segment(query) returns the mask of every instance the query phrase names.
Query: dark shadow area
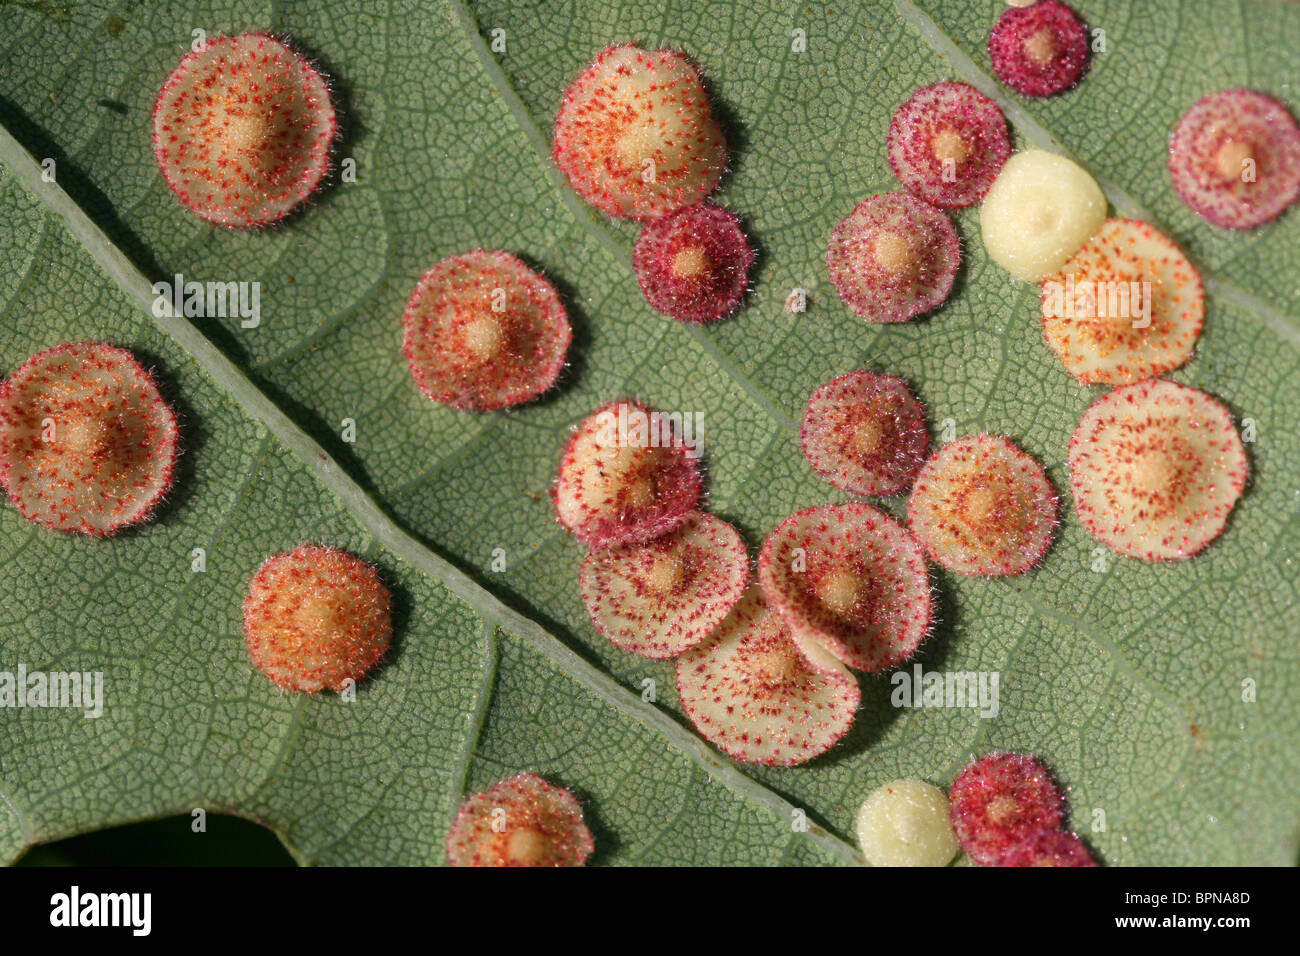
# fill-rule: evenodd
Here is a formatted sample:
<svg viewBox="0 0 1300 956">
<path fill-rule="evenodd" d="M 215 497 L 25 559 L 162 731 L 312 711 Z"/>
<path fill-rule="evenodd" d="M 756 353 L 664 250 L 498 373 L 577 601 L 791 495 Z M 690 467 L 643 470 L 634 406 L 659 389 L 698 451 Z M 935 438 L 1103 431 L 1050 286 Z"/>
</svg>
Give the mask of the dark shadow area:
<svg viewBox="0 0 1300 956">
<path fill-rule="evenodd" d="M 941 214 L 947 217 L 952 224 L 957 236 L 960 253 L 957 268 L 951 289 L 943 302 L 925 314 L 918 316 L 913 320 L 928 320 L 939 313 L 947 304 L 956 300 L 965 290 L 969 275 L 970 267 L 970 256 L 964 252 L 968 245 L 966 238 L 963 233 L 961 225 L 950 210 L 938 210 Z"/>
<path fill-rule="evenodd" d="M 521 407 L 543 407 L 553 404 L 565 392 L 582 378 L 586 368 L 586 356 L 590 350 L 591 338 L 591 324 L 589 316 L 580 305 L 576 288 L 539 260 L 523 252 L 512 251 L 530 269 L 540 274 L 555 288 L 567 315 L 572 329 L 572 341 L 567 353 L 565 363 L 554 385 L 544 393 Z"/>
<path fill-rule="evenodd" d="M 354 110 L 354 98 L 352 85 L 333 61 L 316 49 L 306 45 L 290 34 L 277 33 L 276 37 L 315 65 L 325 79 L 328 86 L 337 124 L 337 130 L 330 152 L 331 162 L 329 171 L 313 194 L 270 228 L 283 228 L 296 223 L 315 206 L 329 204 L 342 184 L 342 160 L 354 156 L 355 146 L 364 139 L 368 131 L 360 122 Z M 358 169 L 358 180 L 362 172 Z"/>
<path fill-rule="evenodd" d="M 735 310 L 716 321 L 721 322 L 731 321 L 739 318 L 744 311 L 753 305 L 754 277 L 760 275 L 768 260 L 769 256 L 767 248 L 761 237 L 752 229 L 746 216 L 732 210 L 739 219 L 742 230 L 753 253 L 753 261 L 748 272 L 745 292 L 742 300 Z M 707 323 L 704 332 L 708 335 L 708 326 L 716 323 Z"/>
<path fill-rule="evenodd" d="M 382 660 L 370 670 L 358 684 L 357 689 L 359 695 L 364 694 L 369 685 L 400 659 L 407 645 L 406 638 L 409 632 L 409 624 L 412 616 L 413 604 L 409 590 L 386 569 L 383 563 L 379 562 L 376 566 L 381 580 L 390 593 L 392 641 L 389 649 Z"/>
<path fill-rule="evenodd" d="M 280 386 L 268 380 L 258 373 L 240 365 L 253 384 L 287 415 L 297 426 L 305 432 L 342 468 L 345 473 L 371 497 L 378 500 L 378 490 L 351 444 L 342 440 L 341 422 L 330 422 L 325 420 L 318 411 L 294 398 Z"/>
<path fill-rule="evenodd" d="M 957 613 L 952 583 L 945 574 L 940 575 L 931 567 L 931 586 L 933 617 L 931 632 L 922 643 L 914 657 L 894 670 L 911 667 L 913 663 L 921 663 L 926 670 L 939 670 L 944 668 L 953 643 Z"/>
<path fill-rule="evenodd" d="M 861 693 L 861 702 L 848 732 L 831 750 L 809 762 L 806 766 L 828 766 L 853 757 L 869 749 L 878 742 L 895 720 L 908 710 L 904 707 L 892 706 L 891 698 L 894 688 L 890 680 L 892 674 L 902 669 L 910 669 L 914 662 L 910 661 L 880 674 L 868 674 L 860 673 L 856 675 Z"/>
<path fill-rule="evenodd" d="M 582 806 L 583 819 L 592 833 L 594 848 L 593 852 L 587 863 L 590 867 L 606 865 L 615 857 L 622 846 L 622 842 L 617 832 L 611 828 L 603 818 L 598 801 L 593 794 L 582 788 L 573 788 L 572 791 Z M 552 784 L 563 785 L 560 781 L 549 780 Z"/>
<path fill-rule="evenodd" d="M 152 279 L 163 275 L 163 270 L 151 251 L 121 220 L 113 206 L 85 172 L 54 140 L 45 128 L 29 118 L 11 99 L 0 94 L 0 121 L 20 144 L 39 161 L 49 157 L 55 159 L 57 183 L 139 269 Z M 104 108 L 119 112 L 109 101 L 100 101 Z"/>
<path fill-rule="evenodd" d="M 118 533 L 119 537 L 133 535 L 155 523 L 166 527 L 193 492 L 196 480 L 195 463 L 210 433 L 201 416 L 196 413 L 173 378 L 162 358 L 151 351 L 132 348 L 132 353 L 143 367 L 149 371 L 164 401 L 175 413 L 178 429 L 178 451 L 174 467 L 172 487 L 157 507 L 149 521 L 124 528 Z"/>
<path fill-rule="evenodd" d="M 17 862 L 18 867 L 88 866 L 93 867 L 142 866 L 236 866 L 276 867 L 296 865 L 277 837 L 267 828 L 243 818 L 215 813 L 207 813 L 206 832 L 196 833 L 192 831 L 193 819 L 188 814 L 120 826 L 34 847 Z"/>
<path fill-rule="evenodd" d="M 726 183 L 734 177 L 741 168 L 748 153 L 750 139 L 746 128 L 740 118 L 741 114 L 728 98 L 720 95 L 710 77 L 701 71 L 702 81 L 715 116 L 724 133 L 727 159 L 727 168 L 719 184 L 719 189 L 725 189 Z M 692 56 L 692 62 L 696 62 Z"/>
</svg>

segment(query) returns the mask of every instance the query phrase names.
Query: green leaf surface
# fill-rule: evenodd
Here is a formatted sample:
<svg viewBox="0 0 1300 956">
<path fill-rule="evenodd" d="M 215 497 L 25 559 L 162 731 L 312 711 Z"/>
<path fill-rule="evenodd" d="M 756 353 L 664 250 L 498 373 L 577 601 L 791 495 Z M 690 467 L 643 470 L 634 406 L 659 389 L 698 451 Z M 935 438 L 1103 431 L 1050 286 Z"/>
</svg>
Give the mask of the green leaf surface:
<svg viewBox="0 0 1300 956">
<path fill-rule="evenodd" d="M 1213 229 L 1180 205 L 1163 170 L 1167 131 L 1193 100 L 1223 86 L 1252 85 L 1298 105 L 1300 5 L 1265 2 L 1079 2 L 1108 45 L 1079 89 L 1047 101 L 1022 100 L 991 81 L 984 39 L 1001 2 L 954 0 L 814 6 L 767 2 L 470 3 L 216 0 L 210 3 L 39 3 L 0 9 L 0 369 L 58 341 L 95 338 L 130 346 L 150 361 L 184 421 L 183 476 L 157 521 L 105 542 L 49 534 L 0 509 L 0 669 L 103 670 L 107 706 L 97 721 L 66 710 L 0 710 L 0 858 L 16 859 L 29 845 L 117 823 L 205 807 L 266 821 L 303 863 L 434 863 L 463 794 L 529 769 L 577 791 L 594 825 L 598 863 L 853 863 L 853 815 L 868 790 L 899 775 L 947 783 L 972 755 L 1001 746 L 1038 753 L 1070 788 L 1072 822 L 1108 864 L 1294 864 L 1300 838 L 1300 625 L 1293 560 L 1299 529 L 1300 215 L 1245 235 Z M 928 669 L 1000 671 L 1001 713 L 988 720 L 969 709 L 893 708 L 888 677 L 863 677 L 863 705 L 849 739 L 805 768 L 739 768 L 699 739 L 678 710 L 670 667 L 617 652 L 588 624 L 575 581 L 582 550 L 554 524 L 547 492 L 567 430 L 600 403 L 623 394 L 705 417 L 710 509 L 738 525 L 753 546 L 790 511 L 842 497 L 815 477 L 798 450 L 797 422 L 809 392 L 854 366 L 887 369 L 913 381 L 936 427 L 1007 432 L 1042 461 L 1065 491 L 1064 444 L 1096 391 L 1075 385 L 1041 343 L 1034 287 L 1014 282 L 982 253 L 975 211 L 955 216 L 967 259 L 952 299 L 933 317 L 898 327 L 866 326 L 838 301 L 824 271 L 825 238 L 860 198 L 897 188 L 883 150 L 890 114 L 916 85 L 961 78 L 999 97 L 1019 143 L 1070 153 L 1099 177 L 1115 209 L 1166 229 L 1204 269 L 1211 300 L 1199 357 L 1172 377 L 1211 392 L 1257 426 L 1252 482 L 1223 539 L 1190 563 L 1158 567 L 1116 557 L 1094 572 L 1095 543 L 1071 514 L 1042 567 L 1010 581 L 935 578 L 943 620 L 917 660 Z M 733 167 L 717 198 L 743 217 L 762 250 L 748 309 L 714 328 L 687 328 L 649 310 L 629 269 L 634 228 L 596 215 L 563 186 L 549 160 L 549 126 L 565 85 L 605 44 L 626 39 L 687 49 L 706 69 L 733 143 Z M 154 166 L 149 139 L 151 102 L 198 27 L 211 34 L 268 28 L 289 34 L 331 73 L 345 124 L 339 155 L 356 158 L 358 182 L 336 183 L 281 229 L 236 234 L 203 224 L 176 203 Z M 417 277 L 438 258 L 475 246 L 510 249 L 547 271 L 565 296 L 576 327 L 574 362 L 555 395 L 512 412 L 474 416 L 433 405 L 414 389 L 399 350 L 401 310 Z M 398 596 L 397 651 L 354 702 L 283 695 L 249 665 L 239 622 L 245 583 L 264 557 L 311 538 L 375 560 Z M 189 279 L 262 282 L 262 320 L 153 318 L 149 283 L 179 272 Z M 782 308 L 794 286 L 809 290 L 806 314 Z M 56 158 L 57 183 L 41 182 L 39 159 Z M 206 549 L 207 571 L 190 571 L 196 547 Z M 356 443 L 340 439 L 344 418 L 356 421 Z M 807 51 L 791 51 L 793 30 L 806 31 Z"/>
</svg>

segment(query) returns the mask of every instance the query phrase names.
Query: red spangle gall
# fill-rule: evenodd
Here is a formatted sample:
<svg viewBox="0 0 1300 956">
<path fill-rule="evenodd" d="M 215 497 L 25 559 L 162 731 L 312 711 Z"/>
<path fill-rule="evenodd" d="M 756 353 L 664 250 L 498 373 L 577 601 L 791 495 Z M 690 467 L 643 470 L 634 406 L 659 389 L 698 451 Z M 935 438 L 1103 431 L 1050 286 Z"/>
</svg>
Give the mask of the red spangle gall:
<svg viewBox="0 0 1300 956">
<path fill-rule="evenodd" d="M 986 866 L 1004 866 L 1009 853 L 1021 853 L 1037 839 L 1058 830 L 1063 820 L 1063 796 L 1045 767 L 1031 755 L 996 750 L 973 761 L 954 780 L 949 792 L 952 821 L 959 844 L 975 863 Z"/>
<path fill-rule="evenodd" d="M 643 228 L 634 248 L 634 268 L 646 301 L 659 312 L 682 321 L 705 324 L 725 317 L 740 307 L 747 289 L 749 270 L 754 260 L 754 252 L 735 215 L 719 207 L 703 203 L 686 207 L 650 222 Z"/>
<path fill-rule="evenodd" d="M 982 434 L 960 438 L 937 451 L 919 472 L 908 506 L 908 524 L 933 561 L 957 573 L 973 576 L 1002 576 L 1022 573 L 1037 563 L 1049 548 L 1058 520 L 1058 498 L 1042 466 L 1005 436 Z"/>
<path fill-rule="evenodd" d="M 0 483 L 24 518 L 51 529 L 102 537 L 148 519 L 172 486 L 178 447 L 178 425 L 173 411 L 162 398 L 151 375 L 125 350 L 103 343 L 83 342 L 58 345 L 32 356 L 0 386 Z"/>
<path fill-rule="evenodd" d="M 554 124 L 553 160 L 582 199 L 609 215 L 647 221 L 702 201 L 717 185 L 727 166 L 725 139 L 697 67 L 682 54 L 669 50 L 648 51 L 629 44 L 608 47 L 566 90 Z"/>
<path fill-rule="evenodd" d="M 391 595 L 372 566 L 348 553 L 322 545 L 304 544 L 268 559 L 252 577 L 243 608 L 244 632 L 252 664 L 283 689 L 313 694 L 323 690 L 341 691 L 365 677 L 385 656 L 392 641 Z"/>
<path fill-rule="evenodd" d="M 1260 92 L 1246 89 L 1231 89 L 1207 95 L 1185 112 L 1171 135 L 1168 162 L 1172 182 L 1181 200 L 1202 218 L 1217 226 L 1240 230 L 1251 229 L 1272 221 L 1300 197 L 1300 126 L 1286 105 Z"/>
<path fill-rule="evenodd" d="M 449 864 L 458 867 L 575 867 L 584 866 L 594 849 L 594 839 L 584 820 L 581 805 L 570 791 L 552 784 L 534 773 L 523 773 L 499 782 L 487 790 L 469 797 L 460 808 L 446 840 L 446 853 Z"/>
</svg>

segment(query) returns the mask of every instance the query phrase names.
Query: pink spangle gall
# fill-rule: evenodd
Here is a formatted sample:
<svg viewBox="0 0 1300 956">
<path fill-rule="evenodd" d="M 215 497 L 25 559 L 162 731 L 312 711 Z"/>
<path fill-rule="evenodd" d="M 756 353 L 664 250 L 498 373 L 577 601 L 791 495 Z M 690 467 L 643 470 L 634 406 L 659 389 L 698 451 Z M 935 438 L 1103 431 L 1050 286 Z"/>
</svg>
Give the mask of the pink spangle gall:
<svg viewBox="0 0 1300 956">
<path fill-rule="evenodd" d="M 1186 363 L 1192 356 L 1203 326 L 1205 311 L 1204 291 L 1199 274 L 1173 242 L 1142 221 L 1107 218 L 1098 232 L 1055 274 L 1041 283 L 1042 328 L 1047 344 L 1077 380 L 1085 384 L 1126 384 L 1163 374 Z"/>
<path fill-rule="evenodd" d="M 561 524 L 587 545 L 598 548 L 650 540 L 674 529 L 697 507 L 703 486 L 697 457 L 669 418 L 639 402 L 619 400 L 602 407 L 578 425 L 564 449 L 554 490 L 556 514 Z"/>
<path fill-rule="evenodd" d="M 1245 448 L 1230 413 L 1219 401 L 1196 389 L 1163 380 L 1149 380 L 1117 388 L 1095 401 L 1083 415 L 1067 450 L 1071 485 L 1078 518 L 1093 536 L 1115 552 L 1149 561 L 1180 560 L 1196 554 L 1220 534 L 1245 486 L 1249 471 Z"/>
<path fill-rule="evenodd" d="M 792 636 L 813 663 L 836 671 L 840 665 L 869 672 L 886 670 L 913 656 L 932 623 L 933 607 L 929 578 L 921 547 L 907 529 L 889 515 L 863 502 L 805 508 L 784 521 L 766 538 L 759 555 L 758 578 L 770 602 L 787 624 Z"/>
<path fill-rule="evenodd" d="M 751 588 L 711 637 L 687 651 L 678 660 L 676 672 L 677 687 L 682 706 L 696 728 L 708 740 L 736 760 L 748 763 L 787 766 L 802 764 L 829 750 L 849 729 L 861 697 L 855 678 L 843 667 L 814 666 L 796 644 L 783 619 L 768 606 L 761 589 Z"/>
<path fill-rule="evenodd" d="M 961 259 L 960 245 L 955 228 L 947 216 L 936 208 L 905 193 L 878 194 L 860 203 L 832 232 L 826 255 L 829 276 L 841 300 L 858 316 L 874 322 L 902 322 L 935 309 L 949 296 Z"/>
<path fill-rule="evenodd" d="M 153 141 L 155 157 L 169 187 L 189 210 L 216 224 L 234 228 L 262 226 L 279 221 L 317 189 L 330 168 L 330 152 L 338 127 L 325 78 L 310 62 L 276 38 L 260 33 L 209 38 L 200 50 L 188 53 L 168 78 L 156 100 L 153 113 Z"/>
<path fill-rule="evenodd" d="M 888 154 L 892 170 L 909 193 L 926 202 L 942 208 L 967 207 L 982 199 L 1012 151 L 1005 120 L 996 103 L 966 83 L 942 82 L 918 89 L 893 115 L 888 136 Z"/>
<path fill-rule="evenodd" d="M 428 398 L 454 408 L 479 411 L 504 408 L 530 401 L 552 388 L 563 368 L 573 334 L 567 314 L 554 287 L 515 256 L 505 252 L 477 250 L 445 258 L 424 274 L 411 295 L 403 317 L 403 351 L 416 385 Z"/>
<path fill-rule="evenodd" d="M 989 36 L 988 49 L 994 71 L 1000 81 L 1024 95 L 1038 97 L 1053 95 L 1075 86 L 1089 66 L 1090 44 L 1086 24 L 1071 7 L 1056 0 L 1040 0 L 1026 7 L 1009 8 L 1001 14 Z"/>
<path fill-rule="evenodd" d="M 706 638 L 739 601 L 749 580 L 749 560 L 743 540 L 732 526 L 713 516 L 696 511 L 666 535 L 644 542 L 591 550 L 580 568 L 581 591 L 591 620 L 597 630 L 622 650 L 652 659 L 673 658 Z"/>
<path fill-rule="evenodd" d="M 929 442 L 923 410 L 905 382 L 897 376 L 861 370 L 847 373 L 820 386 L 811 396 L 801 425 L 801 447 L 813 469 L 835 487 L 856 495 L 892 496 L 907 491 L 926 458 Z"/>
<path fill-rule="evenodd" d="M 958 439 L 936 452 L 920 471 L 909 500 L 908 519 L 910 528 L 936 563 L 960 574 L 976 576 L 1001 576 L 1022 573 L 1038 562 L 1049 547 L 1057 524 L 1058 498 L 1042 466 L 1005 436 L 981 434 Z"/>
<path fill-rule="evenodd" d="M 1270 222 L 1300 197 L 1300 126 L 1285 104 L 1262 93 L 1246 89 L 1232 89 L 1208 95 L 1193 105 L 1182 117 L 1171 135 L 1168 166 L 1174 187 L 1184 203 L 1204 219 L 1220 227 L 1245 230 Z"/>
</svg>

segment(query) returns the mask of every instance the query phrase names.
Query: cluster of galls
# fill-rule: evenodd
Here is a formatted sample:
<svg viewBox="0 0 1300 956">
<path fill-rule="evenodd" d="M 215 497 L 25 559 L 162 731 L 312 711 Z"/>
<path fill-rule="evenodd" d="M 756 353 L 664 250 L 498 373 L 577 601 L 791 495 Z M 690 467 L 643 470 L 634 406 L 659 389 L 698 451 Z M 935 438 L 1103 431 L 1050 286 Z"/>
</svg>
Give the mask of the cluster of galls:
<svg viewBox="0 0 1300 956">
<path fill-rule="evenodd" d="M 1078 835 L 1064 828 L 1065 810 L 1061 791 L 1044 766 L 1031 755 L 995 750 L 971 762 L 954 780 L 947 795 L 937 787 L 917 779 L 894 780 L 877 787 L 860 806 L 857 819 L 858 843 L 868 862 L 876 866 L 945 866 L 963 849 L 976 865 L 1000 867 L 1054 866 L 1061 867 L 1095 867 L 1097 863 Z"/>
<path fill-rule="evenodd" d="M 558 521 L 590 548 L 580 572 L 583 597 L 594 626 L 621 649 L 654 659 L 677 657 L 677 686 L 684 710 L 704 736 L 739 761 L 787 765 L 802 763 L 825 751 L 849 729 L 859 698 L 857 683 L 843 666 L 813 659 L 803 649 L 787 620 L 771 608 L 762 590 L 750 586 L 750 560 L 740 534 L 728 524 L 698 510 L 702 491 L 698 462 L 668 421 L 639 402 L 619 401 L 603 407 L 578 426 L 565 449 L 554 488 Z M 652 426 L 631 433 L 626 425 L 635 418 Z"/>
<path fill-rule="evenodd" d="M 705 202 L 727 169 L 726 143 L 698 69 L 684 55 L 668 50 L 647 51 L 628 44 L 607 48 L 572 84 L 564 96 L 554 127 L 554 160 L 577 194 L 607 215 L 634 219 L 646 223 L 635 247 L 634 268 L 647 302 L 659 312 L 684 322 L 712 323 L 738 309 L 744 297 L 754 253 L 734 214 Z"/>
<path fill-rule="evenodd" d="M 861 202 L 832 232 L 826 255 L 829 274 L 839 297 L 855 314 L 872 322 L 903 322 L 937 309 L 949 295 L 961 262 L 961 247 L 955 228 L 943 209 L 967 207 L 983 199 L 1011 152 L 1006 122 L 995 103 L 966 83 L 946 82 L 920 88 L 894 112 L 887 140 L 889 163 L 906 192 L 878 194 Z"/>
</svg>

